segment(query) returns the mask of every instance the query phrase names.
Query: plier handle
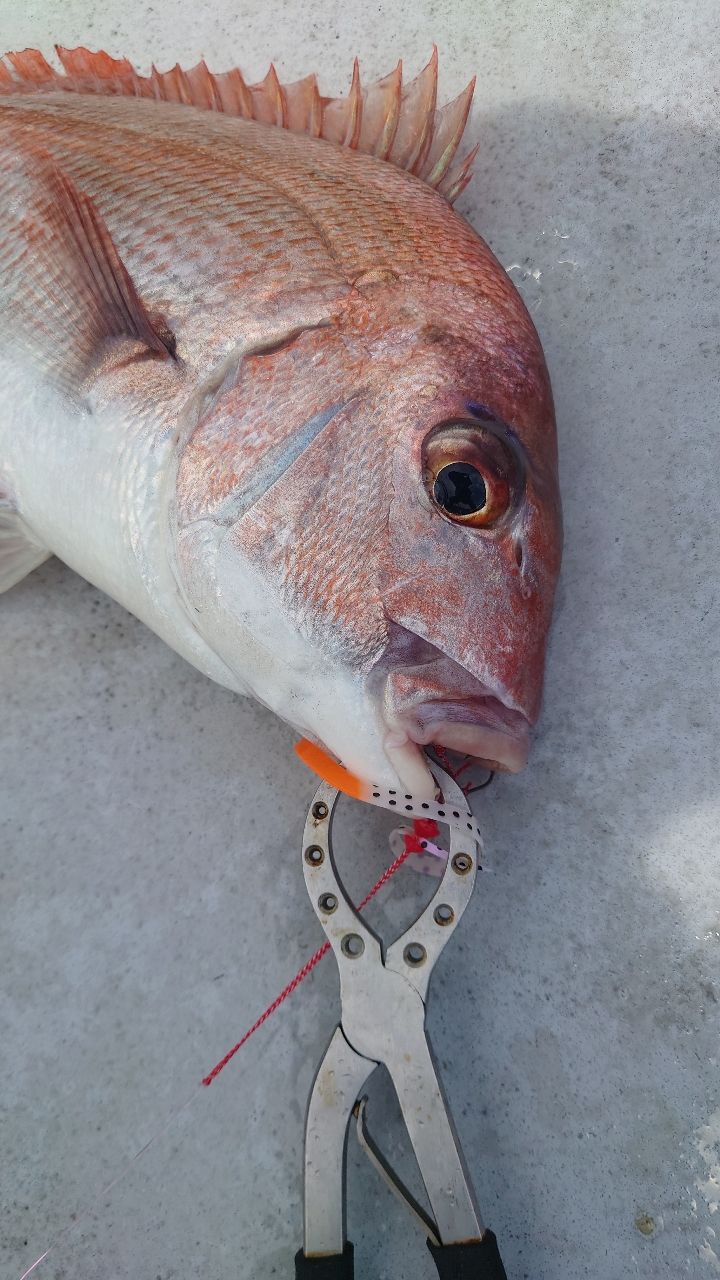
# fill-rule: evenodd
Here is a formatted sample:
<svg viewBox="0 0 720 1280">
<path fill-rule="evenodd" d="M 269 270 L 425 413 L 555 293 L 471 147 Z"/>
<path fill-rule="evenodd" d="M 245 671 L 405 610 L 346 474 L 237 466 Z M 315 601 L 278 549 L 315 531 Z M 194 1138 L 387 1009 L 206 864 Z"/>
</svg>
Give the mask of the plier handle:
<svg viewBox="0 0 720 1280">
<path fill-rule="evenodd" d="M 450 776 L 433 764 L 444 803 L 417 802 L 411 795 L 373 789 L 374 802 L 407 816 L 430 817 L 450 827 L 450 848 L 445 871 L 434 897 L 411 927 L 387 948 L 354 908 L 342 884 L 332 852 L 332 819 L 339 792 L 323 782 L 312 801 L 304 833 L 303 870 L 308 894 L 339 965 L 342 1015 L 317 1072 L 310 1097 L 306 1122 L 304 1176 L 305 1208 L 304 1248 L 296 1255 L 296 1280 L 352 1280 L 354 1273 L 353 1247 L 346 1237 L 346 1147 L 350 1119 L 355 1114 L 359 1139 L 375 1167 L 420 1221 L 441 1280 L 507 1280 L 495 1238 L 483 1225 L 437 1072 L 425 1026 L 427 990 L 434 965 L 454 931 L 470 899 L 477 873 L 481 837 L 462 791 Z M 367 1133 L 362 1089 L 379 1063 L 386 1067 L 394 1086 L 432 1210 L 431 1219 L 404 1186 Z"/>
</svg>

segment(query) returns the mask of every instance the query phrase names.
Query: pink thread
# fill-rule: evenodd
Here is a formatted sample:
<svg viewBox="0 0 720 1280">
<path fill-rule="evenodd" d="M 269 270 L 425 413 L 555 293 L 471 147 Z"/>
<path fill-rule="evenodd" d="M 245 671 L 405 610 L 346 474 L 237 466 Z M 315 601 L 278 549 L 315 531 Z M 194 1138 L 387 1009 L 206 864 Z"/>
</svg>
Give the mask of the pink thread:
<svg viewBox="0 0 720 1280">
<path fill-rule="evenodd" d="M 466 787 L 470 784 L 460 784 L 459 779 L 460 775 L 468 766 L 472 762 L 470 757 L 465 757 L 465 760 L 456 769 L 452 764 L 445 748 L 436 744 L 433 749 L 444 771 L 455 781 L 459 784 L 464 792 Z"/>
<path fill-rule="evenodd" d="M 235 1055 L 297 988 L 312 971 L 330 949 L 330 942 L 325 942 L 309 959 L 292 979 L 241 1038 L 203 1079 L 202 1085 L 209 1087 Z M 404 837 L 404 849 L 386 869 L 359 905 L 358 910 L 362 911 L 405 861 L 411 853 L 419 851 L 421 847 L 418 836 L 409 834 Z"/>
<path fill-rule="evenodd" d="M 434 744 L 433 750 L 445 772 L 458 784 L 466 797 L 479 788 L 473 786 L 472 779 L 462 782 L 461 775 L 474 766 L 475 762 L 474 758 L 468 755 L 464 756 L 460 764 L 456 767 L 452 766 L 447 750 L 441 746 Z M 487 786 L 487 782 L 480 785 Z M 492 770 L 489 775 L 492 777 Z"/>
</svg>

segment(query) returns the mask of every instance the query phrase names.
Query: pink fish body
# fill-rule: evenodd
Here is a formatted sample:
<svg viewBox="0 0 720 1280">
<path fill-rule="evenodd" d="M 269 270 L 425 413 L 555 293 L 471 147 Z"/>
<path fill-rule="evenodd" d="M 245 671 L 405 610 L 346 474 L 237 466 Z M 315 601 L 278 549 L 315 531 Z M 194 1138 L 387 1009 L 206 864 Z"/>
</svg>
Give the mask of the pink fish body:
<svg viewBox="0 0 720 1280">
<path fill-rule="evenodd" d="M 313 78 L 283 87 L 272 69 L 261 85 L 248 86 L 237 71 L 213 77 L 204 66 L 140 78 L 126 62 L 81 50 L 61 51 L 62 75 L 33 50 L 0 60 L 0 536 L 0 590 L 7 589 L 52 553 L 122 603 L 202 671 L 233 690 L 252 694 L 367 780 L 431 791 L 421 747 L 439 743 L 511 770 L 522 767 L 540 704 L 545 649 L 560 558 L 561 529 L 552 395 L 539 339 L 520 297 L 487 246 L 450 206 L 469 178 L 470 162 L 456 159 L 473 86 L 442 111 L 436 108 L 437 58 L 405 89 L 399 70 L 365 90 L 356 70 L 347 99 L 322 99 Z"/>
</svg>

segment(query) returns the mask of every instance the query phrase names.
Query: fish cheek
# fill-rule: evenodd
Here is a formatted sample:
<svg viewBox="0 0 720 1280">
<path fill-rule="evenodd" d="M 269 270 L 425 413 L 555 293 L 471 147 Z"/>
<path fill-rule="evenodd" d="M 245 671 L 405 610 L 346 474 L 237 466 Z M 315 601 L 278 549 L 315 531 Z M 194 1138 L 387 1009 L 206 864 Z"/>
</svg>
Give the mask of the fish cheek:
<svg viewBox="0 0 720 1280">
<path fill-rule="evenodd" d="M 462 549 L 462 541 L 467 533 L 452 526 L 435 511 L 420 486 L 406 485 L 403 492 L 396 493 L 391 504 L 388 523 L 388 542 L 383 563 L 381 588 L 385 610 L 391 619 L 407 627 L 431 643 L 438 644 L 440 635 L 447 633 L 449 621 L 454 618 L 459 626 L 470 610 L 478 584 L 476 575 Z M 474 578 L 475 592 L 468 590 L 468 578 Z"/>
<path fill-rule="evenodd" d="M 379 564 L 387 536 L 387 487 L 383 495 L 384 458 L 365 416 L 353 422 L 349 448 L 347 419 L 340 413 L 294 462 L 285 475 L 247 513 L 237 528 L 245 554 L 281 601 L 284 614 L 320 654 L 360 675 L 370 667 L 386 644 L 387 630 L 378 587 Z"/>
<path fill-rule="evenodd" d="M 407 475 L 398 475 L 389 521 L 390 537 L 381 588 L 386 615 L 392 622 L 428 642 L 489 687 L 505 690 L 511 703 L 533 715 L 538 707 L 546 625 L 537 597 L 523 598 L 523 576 L 515 558 L 513 526 L 485 532 L 455 524 L 443 517 Z"/>
</svg>

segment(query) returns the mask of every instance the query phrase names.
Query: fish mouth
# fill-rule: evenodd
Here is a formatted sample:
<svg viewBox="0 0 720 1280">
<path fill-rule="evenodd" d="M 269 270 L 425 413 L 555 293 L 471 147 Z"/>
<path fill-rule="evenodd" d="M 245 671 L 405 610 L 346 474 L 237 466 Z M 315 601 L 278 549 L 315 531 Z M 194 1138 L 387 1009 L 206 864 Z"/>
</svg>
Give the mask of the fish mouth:
<svg viewBox="0 0 720 1280">
<path fill-rule="evenodd" d="M 424 643 L 421 661 L 416 642 L 413 646 L 413 662 L 386 670 L 383 704 L 383 717 L 387 730 L 383 746 L 389 761 L 408 790 L 428 789 L 429 773 L 423 748 L 440 747 L 474 758 L 480 765 L 494 771 L 517 773 L 526 766 L 530 744 L 530 720 L 522 711 L 503 700 L 501 690 L 493 689 L 446 656 Z"/>
<path fill-rule="evenodd" d="M 529 723 L 522 714 L 507 707 L 495 696 L 489 693 L 484 693 L 460 702 L 441 700 L 420 703 L 394 725 L 394 731 L 404 733 L 409 741 L 418 746 L 439 746 L 473 757 L 488 768 L 513 773 L 519 772 L 526 765 L 529 752 Z"/>
<path fill-rule="evenodd" d="M 530 725 L 522 714 L 508 708 L 494 695 L 486 694 L 461 702 L 439 700 L 417 704 L 411 713 L 395 721 L 386 734 L 384 745 L 389 760 L 404 785 L 417 794 L 427 791 L 429 783 L 434 787 L 422 748 L 430 746 L 441 747 L 474 758 L 478 764 L 494 772 L 516 773 L 523 769 L 528 759 L 530 740 Z"/>
</svg>

